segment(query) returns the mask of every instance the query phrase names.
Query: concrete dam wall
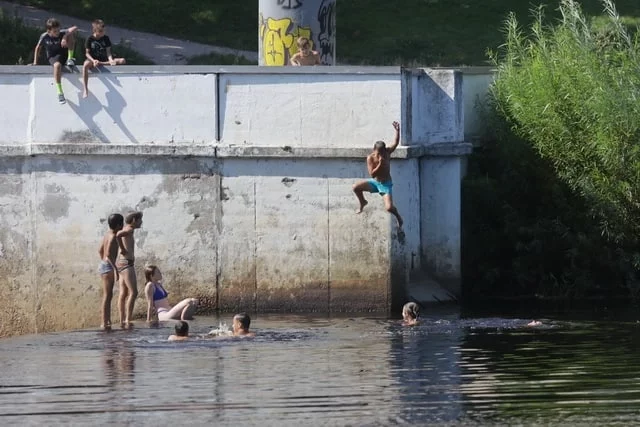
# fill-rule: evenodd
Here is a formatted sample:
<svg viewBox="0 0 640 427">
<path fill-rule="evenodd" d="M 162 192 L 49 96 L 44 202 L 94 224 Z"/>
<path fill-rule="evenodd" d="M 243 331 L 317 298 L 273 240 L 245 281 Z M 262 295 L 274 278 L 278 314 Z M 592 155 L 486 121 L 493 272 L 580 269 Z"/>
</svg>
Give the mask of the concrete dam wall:
<svg viewBox="0 0 640 427">
<path fill-rule="evenodd" d="M 69 73 L 62 78 L 68 104 L 58 105 L 50 67 L 0 67 L 0 248 L 0 296 L 6 307 L 0 314 L 0 336 L 99 325 L 101 284 L 97 270 L 99 245 L 110 213 L 144 212 L 143 227 L 136 232 L 136 267 L 140 291 L 144 287 L 144 264 L 155 263 L 162 269 L 172 304 L 184 297 L 197 297 L 203 310 L 264 312 L 275 311 L 325 312 L 388 311 L 410 297 L 423 301 L 455 299 L 460 290 L 460 182 L 471 145 L 464 142 L 464 113 L 461 72 L 453 70 L 403 69 L 392 67 L 263 68 L 259 67 L 142 67 L 106 68 L 90 77 L 90 97 L 82 99 L 80 76 Z M 402 234 L 376 194 L 368 195 L 369 204 L 359 216 L 351 185 L 367 176 L 365 158 L 376 140 L 392 140 L 392 120 L 401 122 L 401 145 L 392 158 L 393 200 L 406 221 Z M 135 309 L 140 315 L 146 307 L 140 295 Z"/>
</svg>

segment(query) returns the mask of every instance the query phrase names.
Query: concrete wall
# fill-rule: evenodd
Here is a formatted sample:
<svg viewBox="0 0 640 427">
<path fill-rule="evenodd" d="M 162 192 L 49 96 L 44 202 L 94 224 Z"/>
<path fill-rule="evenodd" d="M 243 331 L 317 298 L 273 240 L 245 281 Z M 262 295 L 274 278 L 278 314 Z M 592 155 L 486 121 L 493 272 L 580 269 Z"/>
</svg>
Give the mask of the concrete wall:
<svg viewBox="0 0 640 427">
<path fill-rule="evenodd" d="M 402 116 L 404 135 L 430 134 L 423 121 L 428 119 L 439 135 L 461 135 L 461 76 L 458 72 L 437 72 L 440 101 L 450 114 L 439 113 L 420 98 L 434 91 L 429 73 L 391 68 L 331 68 L 331 72 L 262 69 L 255 67 L 175 67 L 122 67 L 90 78 L 91 98 L 79 99 L 78 75 L 65 76 L 63 83 L 69 104 L 59 106 L 47 67 L 0 67 L 0 96 L 15 102 L 0 104 L 0 116 L 4 132 L 0 133 L 0 294 L 9 308 L 0 313 L 0 335 L 35 332 L 99 324 L 100 279 L 97 274 L 98 246 L 109 213 L 141 210 L 144 214 L 143 228 L 136 232 L 136 269 L 142 286 L 144 264 L 155 263 L 161 267 L 172 302 L 188 296 L 197 297 L 205 309 L 264 311 L 387 311 L 418 291 L 429 290 L 423 300 L 450 299 L 459 292 L 459 215 L 460 163 L 471 147 L 454 137 L 404 142 L 393 157 L 394 200 L 405 220 L 404 232 L 400 234 L 378 195 L 372 195 L 364 213 L 356 216 L 351 184 L 366 176 L 364 158 L 375 140 L 392 138 L 391 121 Z M 144 312 L 144 300 L 138 300 L 137 312 Z"/>
</svg>

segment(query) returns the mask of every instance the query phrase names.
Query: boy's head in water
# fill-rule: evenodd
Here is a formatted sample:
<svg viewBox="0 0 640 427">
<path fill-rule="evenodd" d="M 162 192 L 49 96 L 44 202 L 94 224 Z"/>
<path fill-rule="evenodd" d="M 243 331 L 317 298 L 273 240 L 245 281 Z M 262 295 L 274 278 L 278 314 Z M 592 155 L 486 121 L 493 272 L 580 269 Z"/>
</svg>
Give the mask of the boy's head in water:
<svg viewBox="0 0 640 427">
<path fill-rule="evenodd" d="M 181 320 L 176 323 L 175 328 L 175 335 L 171 335 L 168 340 L 171 341 L 180 341 L 188 339 L 189 335 L 189 326 L 187 322 Z"/>
<path fill-rule="evenodd" d="M 245 313 L 239 313 L 234 316 L 233 321 L 233 334 L 237 336 L 238 335 L 254 335 L 249 330 L 251 320 L 249 316 Z"/>
<path fill-rule="evenodd" d="M 404 305 L 402 311 L 403 320 L 405 324 L 409 325 L 413 325 L 418 323 L 419 312 L 420 310 L 418 304 L 414 302 L 409 302 Z"/>
</svg>

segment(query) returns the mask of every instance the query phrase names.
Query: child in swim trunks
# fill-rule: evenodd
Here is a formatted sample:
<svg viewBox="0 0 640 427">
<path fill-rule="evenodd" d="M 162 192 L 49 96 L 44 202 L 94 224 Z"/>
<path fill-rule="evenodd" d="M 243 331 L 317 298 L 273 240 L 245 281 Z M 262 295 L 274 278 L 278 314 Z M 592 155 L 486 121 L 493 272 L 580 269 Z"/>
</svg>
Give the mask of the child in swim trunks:
<svg viewBox="0 0 640 427">
<path fill-rule="evenodd" d="M 134 266 L 135 256 L 135 252 L 134 231 L 142 226 L 142 212 L 133 212 L 124 217 L 125 226 L 117 233 L 116 237 L 119 248 L 119 253 L 115 265 L 120 276 L 119 285 L 120 292 L 119 301 L 120 320 L 122 328 L 128 328 L 132 326 L 132 318 L 135 301 L 138 295 L 136 274 Z"/>
<path fill-rule="evenodd" d="M 118 251 L 118 245 L 116 239 L 116 233 L 123 228 L 124 222 L 123 216 L 119 214 L 111 214 L 108 219 L 109 231 L 104 235 L 99 249 L 99 253 L 101 261 L 98 270 L 102 280 L 103 286 L 102 315 L 102 329 L 107 330 L 111 330 L 111 305 L 113 293 L 113 287 L 116 280 L 118 280 L 118 274 L 115 265 L 116 258 Z"/>
<path fill-rule="evenodd" d="M 392 122 L 395 132 L 394 141 L 391 146 L 387 147 L 384 141 L 377 141 L 374 145 L 373 151 L 367 158 L 367 166 L 371 179 L 361 181 L 353 185 L 353 190 L 359 202 L 359 207 L 356 211 L 358 214 L 362 212 L 364 208 L 368 203 L 363 194 L 364 190 L 371 193 L 379 193 L 383 198 L 385 209 L 397 219 L 398 226 L 401 230 L 403 224 L 403 220 L 393 203 L 392 194 L 392 189 L 393 185 L 390 170 L 390 155 L 396 149 L 399 144 L 400 136 L 400 126 L 398 122 Z"/>
</svg>

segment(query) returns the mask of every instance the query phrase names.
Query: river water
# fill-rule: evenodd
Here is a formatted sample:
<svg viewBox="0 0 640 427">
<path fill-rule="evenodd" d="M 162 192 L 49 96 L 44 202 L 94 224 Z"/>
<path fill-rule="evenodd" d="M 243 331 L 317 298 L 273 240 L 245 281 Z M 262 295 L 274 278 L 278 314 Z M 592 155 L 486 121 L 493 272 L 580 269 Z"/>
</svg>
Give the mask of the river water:
<svg viewBox="0 0 640 427">
<path fill-rule="evenodd" d="M 176 344 L 165 340 L 172 331 L 170 323 L 151 329 L 140 323 L 134 330 L 105 333 L 94 330 L 35 335 L 0 340 L 0 425 L 118 425 L 153 426 L 176 425 L 286 425 L 375 426 L 398 425 L 507 425 L 640 424 L 640 325 L 634 320 L 585 320 L 578 318 L 542 318 L 542 327 L 526 327 L 531 318 L 495 317 L 462 317 L 457 309 L 437 309 L 424 315 L 420 326 L 404 327 L 395 319 L 364 317 L 256 316 L 251 323 L 258 337 L 239 339 L 197 339 Z M 191 324 L 191 334 L 203 334 L 229 320 L 230 316 L 196 318 Z"/>
</svg>

